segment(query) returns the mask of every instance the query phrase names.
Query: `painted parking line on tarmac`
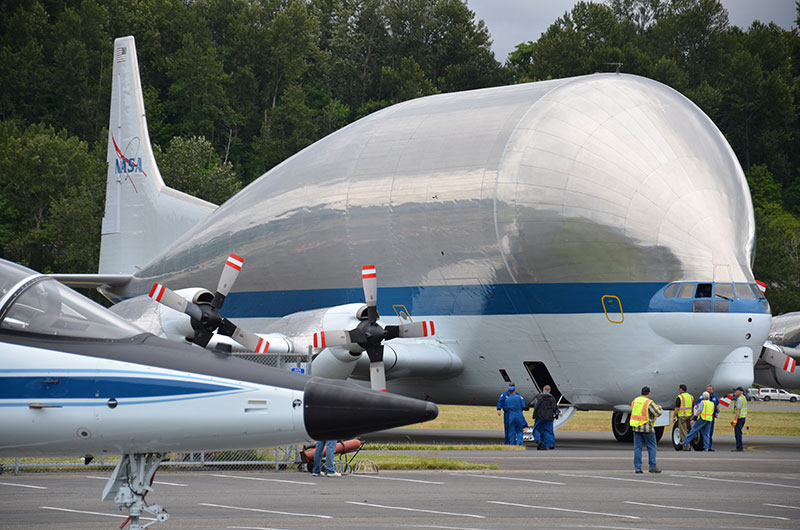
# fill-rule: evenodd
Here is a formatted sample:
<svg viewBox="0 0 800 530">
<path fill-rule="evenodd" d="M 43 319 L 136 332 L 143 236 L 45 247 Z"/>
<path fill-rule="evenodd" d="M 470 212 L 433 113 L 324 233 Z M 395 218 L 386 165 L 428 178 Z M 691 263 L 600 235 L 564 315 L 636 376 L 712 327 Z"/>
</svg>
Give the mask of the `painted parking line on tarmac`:
<svg viewBox="0 0 800 530">
<path fill-rule="evenodd" d="M 482 478 L 486 478 L 503 480 L 507 480 L 529 482 L 546 484 L 551 485 L 566 485 L 562 482 L 547 481 L 543 480 L 523 478 L 517 477 L 508 477 L 491 475 L 475 474 L 457 474 L 460 476 L 466 476 Z"/>
<path fill-rule="evenodd" d="M 784 520 L 791 520 L 791 519 L 784 517 L 766 515 L 754 514 L 706 509 L 694 508 L 683 506 L 672 506 L 656 504 L 645 503 L 633 501 L 623 501 L 623 503 L 644 506 L 671 509 L 702 512 L 707 513 L 713 513 L 725 515 L 746 516 L 744 517 L 762 518 Z"/>
<path fill-rule="evenodd" d="M 800 489 L 800 486 L 788 485 L 755 481 L 751 481 L 738 479 L 728 479 L 709 477 L 686 475 L 680 475 L 674 474 L 669 476 L 684 478 L 690 478 L 715 481 L 731 482 L 739 484 L 750 484 L 768 486 L 788 488 L 796 489 Z"/>
<path fill-rule="evenodd" d="M 599 529 L 622 530 L 631 530 L 631 527 L 624 527 L 601 525 L 586 525 L 566 524 L 562 524 L 559 528 L 588 528 Z M 652 530 L 645 528 L 638 528 L 637 526 L 637 530 Z"/>
<path fill-rule="evenodd" d="M 775 504 L 765 503 L 764 505 L 766 506 L 783 508 L 787 508 L 791 509 L 800 510 L 800 507 L 796 506 L 794 506 Z"/>
<path fill-rule="evenodd" d="M 129 517 L 126 515 L 108 513 L 89 511 L 55 507 L 47 506 L 40 506 L 41 509 L 51 510 L 74 513 L 94 515 L 127 519 Z M 152 521 L 156 520 L 154 518 L 146 517 L 141 516 L 140 519 L 146 519 Z"/>
<path fill-rule="evenodd" d="M 484 528 L 474 528 L 470 526 L 444 526 L 433 524 L 402 524 L 397 526 L 400 528 L 439 528 L 443 530 L 487 530 Z"/>
<path fill-rule="evenodd" d="M 622 514 L 618 514 L 601 512 L 597 512 L 581 510 L 561 508 L 549 506 L 529 505 L 530 504 L 513 503 L 501 501 L 487 501 L 488 503 L 511 506 L 546 510 L 585 514 L 590 515 L 597 515 L 613 517 L 618 517 L 630 519 L 640 519 L 640 517 Z"/>
<path fill-rule="evenodd" d="M 14 483 L 0 482 L 0 485 L 4 485 L 8 486 L 25 488 L 36 489 L 48 489 L 47 487 L 41 486 L 22 484 L 18 483 Z"/>
<path fill-rule="evenodd" d="M 327 519 L 333 519 L 332 516 L 312 514 L 295 513 L 289 512 L 270 510 L 256 508 L 240 507 L 207 503 L 197 503 L 201 506 L 220 508 L 261 513 L 267 513 L 279 515 L 285 515 L 297 517 L 303 517 Z"/>
<path fill-rule="evenodd" d="M 560 473 L 559 476 L 573 477 L 584 478 L 591 478 L 609 480 L 626 481 L 633 482 L 637 482 L 649 484 L 663 485 L 676 486 L 682 486 L 682 484 L 665 482 L 648 480 L 644 479 L 637 479 L 617 477 L 602 476 L 594 475 L 590 475 L 572 474 Z"/>
<path fill-rule="evenodd" d="M 486 516 L 471 514 L 459 513 L 438 511 L 434 510 L 412 508 L 396 506 L 383 505 L 371 503 L 352 501 L 346 501 L 347 504 L 370 507 L 406 511 L 444 515 L 464 517 L 479 518 L 484 519 Z"/>
<path fill-rule="evenodd" d="M 226 478 L 257 481 L 285 483 L 303 485 L 316 485 L 316 482 L 300 481 L 296 481 L 284 479 L 275 479 L 259 477 L 255 477 L 239 476 L 219 474 L 211 474 L 210 476 L 221 478 Z"/>
<path fill-rule="evenodd" d="M 360 475 L 352 474 L 351 477 L 358 478 L 377 479 L 409 482 L 418 483 L 440 485 L 444 485 L 444 482 L 422 480 L 420 479 L 412 479 L 395 477 L 391 477 L 368 475 Z"/>
<path fill-rule="evenodd" d="M 230 526 L 226 528 L 228 529 L 243 530 L 285 530 L 271 527 L 262 527 L 240 526 Z"/>
<path fill-rule="evenodd" d="M 159 481 L 154 481 L 153 484 L 172 486 L 183 487 L 188 487 L 188 484 L 176 483 L 167 482 Z M 91 479 L 108 481 L 109 479 L 108 477 L 92 476 L 86 476 L 85 478 Z"/>
</svg>

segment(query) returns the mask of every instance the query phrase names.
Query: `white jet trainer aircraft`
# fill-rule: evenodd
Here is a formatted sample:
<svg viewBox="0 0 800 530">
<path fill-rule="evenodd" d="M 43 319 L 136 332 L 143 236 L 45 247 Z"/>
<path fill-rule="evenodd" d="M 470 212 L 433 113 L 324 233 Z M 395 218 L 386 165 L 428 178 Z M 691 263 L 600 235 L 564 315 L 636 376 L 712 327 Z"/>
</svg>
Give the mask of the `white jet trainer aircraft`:
<svg viewBox="0 0 800 530">
<path fill-rule="evenodd" d="M 102 500 L 113 500 L 130 513 L 131 530 L 140 530 L 170 517 L 161 506 L 144 502 L 155 472 L 168 453 L 272 446 L 316 439 L 347 439 L 357 434 L 436 418 L 438 411 L 433 403 L 370 390 L 348 383 L 305 376 L 159 338 L 149 334 L 51 278 L 4 260 L 0 260 L 0 430 L 0 456 L 85 456 L 87 462 L 97 455 L 123 455 L 103 491 Z M 156 520 L 139 524 L 142 515 L 152 515 Z"/>
<path fill-rule="evenodd" d="M 721 132 L 699 108 L 675 90 L 647 78 L 621 74 L 601 74 L 423 97 L 380 110 L 322 139 L 276 166 L 218 208 L 164 186 L 149 141 L 133 37 L 115 40 L 106 201 L 99 275 L 65 278 L 97 284 L 112 301 L 128 300 L 116 310 L 132 318 L 152 317 L 156 333 L 193 338 L 188 316 L 139 303 L 157 281 L 201 303 L 231 252 L 249 260 L 225 302 L 224 315 L 267 337 L 274 351 L 315 349 L 313 374 L 362 381 L 383 375 L 391 392 L 452 404 L 493 405 L 510 380 L 527 399 L 548 383 L 563 406 L 614 411 L 613 431 L 620 440 L 631 437 L 627 419 L 631 401 L 646 384 L 654 399 L 670 409 L 681 382 L 697 393 L 710 383 L 723 392 L 753 383 L 754 367 L 770 328 L 771 311 L 752 274 L 756 230 L 750 194 L 742 169 Z M 378 287 L 373 295 L 365 280 L 363 297 L 357 271 L 368 263 L 376 266 Z M 422 322 L 435 321 L 435 335 L 423 337 Z M 416 325 L 406 336 L 398 330 L 412 321 Z"/>
</svg>

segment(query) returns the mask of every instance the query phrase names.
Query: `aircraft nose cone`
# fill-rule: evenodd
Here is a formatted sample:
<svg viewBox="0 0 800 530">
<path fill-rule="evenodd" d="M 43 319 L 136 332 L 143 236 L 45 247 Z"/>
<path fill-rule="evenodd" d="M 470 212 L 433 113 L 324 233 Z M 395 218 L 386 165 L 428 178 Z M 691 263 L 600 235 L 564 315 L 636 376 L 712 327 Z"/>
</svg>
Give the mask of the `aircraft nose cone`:
<svg viewBox="0 0 800 530">
<path fill-rule="evenodd" d="M 306 430 L 311 437 L 318 440 L 350 438 L 359 434 L 432 420 L 438 416 L 438 408 L 434 403 L 359 387 L 345 382 L 314 377 L 306 385 L 304 391 L 304 421 Z"/>
</svg>

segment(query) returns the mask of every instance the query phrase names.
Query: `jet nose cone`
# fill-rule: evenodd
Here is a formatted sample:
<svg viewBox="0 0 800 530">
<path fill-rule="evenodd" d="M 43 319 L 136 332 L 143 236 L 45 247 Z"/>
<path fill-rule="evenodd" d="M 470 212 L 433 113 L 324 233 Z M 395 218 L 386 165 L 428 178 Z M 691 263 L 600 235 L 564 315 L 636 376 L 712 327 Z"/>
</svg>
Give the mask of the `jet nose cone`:
<svg viewBox="0 0 800 530">
<path fill-rule="evenodd" d="M 434 403 L 430 402 L 426 402 L 425 414 L 425 418 L 421 421 L 429 421 L 435 419 L 438 415 L 438 407 Z"/>
<path fill-rule="evenodd" d="M 314 439 L 345 439 L 364 433 L 432 420 L 438 416 L 438 408 L 434 403 L 367 389 L 340 381 L 317 378 L 312 378 L 306 385 L 304 391 L 304 422 L 307 433 Z"/>
</svg>

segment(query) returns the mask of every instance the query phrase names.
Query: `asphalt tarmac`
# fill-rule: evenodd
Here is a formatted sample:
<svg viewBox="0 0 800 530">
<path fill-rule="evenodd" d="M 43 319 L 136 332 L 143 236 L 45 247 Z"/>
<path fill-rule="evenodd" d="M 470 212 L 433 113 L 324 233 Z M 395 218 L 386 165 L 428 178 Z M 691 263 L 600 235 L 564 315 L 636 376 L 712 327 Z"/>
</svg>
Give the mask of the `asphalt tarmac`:
<svg viewBox="0 0 800 530">
<path fill-rule="evenodd" d="M 718 434 L 714 436 L 714 452 L 675 452 L 665 436 L 659 445 L 658 462 L 662 474 L 633 474 L 632 446 L 616 442 L 609 433 L 557 432 L 557 449 L 550 451 L 407 451 L 412 454 L 496 464 L 500 469 L 483 471 L 382 471 L 371 474 L 354 474 L 336 478 L 315 477 L 296 471 L 160 471 L 147 501 L 164 505 L 171 519 L 150 529 L 239 529 L 400 528 L 477 529 L 544 528 L 662 529 L 683 528 L 728 529 L 800 529 L 800 437 L 745 437 L 746 451 L 733 453 L 733 436 Z M 99 497 L 109 472 L 84 472 L 4 474 L 0 477 L 0 530 L 116 529 L 125 519 L 113 502 L 101 502 Z M 404 440 L 497 443 L 503 432 L 420 429 L 399 429 L 365 436 L 368 442 Z"/>
</svg>

